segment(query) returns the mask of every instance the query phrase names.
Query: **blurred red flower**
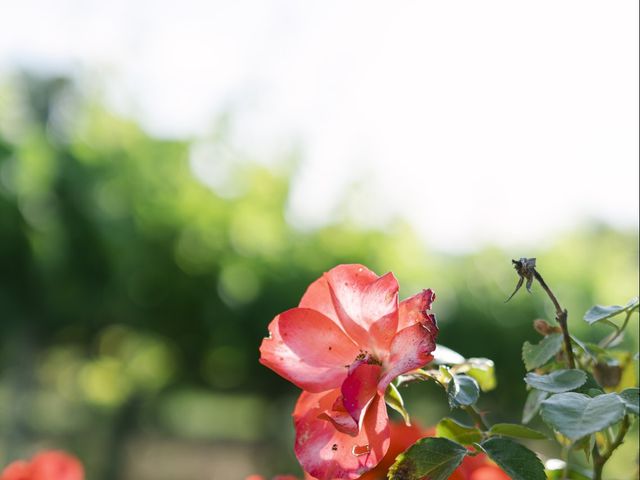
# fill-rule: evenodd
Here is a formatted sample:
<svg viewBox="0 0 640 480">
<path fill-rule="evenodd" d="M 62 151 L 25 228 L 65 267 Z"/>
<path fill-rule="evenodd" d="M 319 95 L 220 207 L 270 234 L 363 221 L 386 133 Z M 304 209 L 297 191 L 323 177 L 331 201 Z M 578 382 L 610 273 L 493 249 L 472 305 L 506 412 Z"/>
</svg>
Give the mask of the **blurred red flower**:
<svg viewBox="0 0 640 480">
<path fill-rule="evenodd" d="M 32 458 L 31 461 L 18 460 L 13 462 L 5 468 L 0 476 L 0 480 L 84 480 L 84 470 L 82 465 L 78 459 L 73 456 L 61 451 L 43 451 Z"/>
<path fill-rule="evenodd" d="M 428 313 L 435 296 L 432 290 L 426 290 L 398 304 L 398 283 L 391 272 L 380 277 L 362 265 L 338 265 L 311 284 L 297 307 L 281 313 L 269 325 L 270 337 L 262 340 L 260 362 L 303 389 L 293 414 L 296 432 L 295 453 L 304 470 L 321 480 L 339 478 L 355 479 L 377 465 L 387 452 L 390 437 L 384 394 L 390 382 L 399 375 L 423 366 L 431 360 L 437 333 L 435 317 Z"/>
</svg>

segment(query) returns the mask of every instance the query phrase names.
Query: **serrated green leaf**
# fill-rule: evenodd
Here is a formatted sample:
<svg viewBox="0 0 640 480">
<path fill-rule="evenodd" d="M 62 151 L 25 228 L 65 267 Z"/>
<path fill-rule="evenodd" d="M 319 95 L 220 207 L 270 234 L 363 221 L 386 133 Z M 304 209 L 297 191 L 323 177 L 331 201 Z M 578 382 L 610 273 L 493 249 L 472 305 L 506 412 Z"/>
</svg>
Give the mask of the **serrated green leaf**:
<svg viewBox="0 0 640 480">
<path fill-rule="evenodd" d="M 401 415 L 406 425 L 410 427 L 410 419 L 409 414 L 404 405 L 403 399 L 400 393 L 393 383 L 390 383 L 385 393 L 385 400 L 386 404 Z"/>
<path fill-rule="evenodd" d="M 574 392 L 587 394 L 591 396 L 597 396 L 595 395 L 590 395 L 590 390 L 599 390 L 603 393 L 601 385 L 599 384 L 591 373 L 585 371 L 586 377 L 585 383 L 575 390 Z"/>
<path fill-rule="evenodd" d="M 539 411 L 541 404 L 550 394 L 547 392 L 535 389 L 531 389 L 527 397 L 523 410 L 522 423 L 529 423 L 537 413 Z"/>
<path fill-rule="evenodd" d="M 506 438 L 493 437 L 480 444 L 490 458 L 494 461 L 514 480 L 546 480 L 546 477 L 543 465 L 535 453 L 518 443 Z"/>
<path fill-rule="evenodd" d="M 439 422 L 436 427 L 436 436 L 449 439 L 464 445 L 470 445 L 474 443 L 482 441 L 482 433 L 477 427 L 469 427 L 461 424 L 450 418 L 445 418 Z"/>
<path fill-rule="evenodd" d="M 585 371 L 575 369 L 568 369 L 564 370 L 557 370 L 545 375 L 540 375 L 533 373 L 528 373 L 524 379 L 527 384 L 534 388 L 552 393 L 563 393 L 578 388 L 586 382 L 587 378 Z"/>
<path fill-rule="evenodd" d="M 626 305 L 622 306 L 617 305 L 607 306 L 596 305 L 587 311 L 584 317 L 584 320 L 591 325 L 598 322 L 605 320 L 624 312 L 637 308 L 639 304 L 639 299 L 636 297 L 629 301 Z"/>
<path fill-rule="evenodd" d="M 640 390 L 637 388 L 629 388 L 624 390 L 617 395 L 621 398 L 625 405 L 626 412 L 638 416 L 639 414 L 639 408 L 640 410 L 639 400 Z"/>
<path fill-rule="evenodd" d="M 479 386 L 475 379 L 466 375 L 457 374 L 452 376 L 451 380 L 447 387 L 447 391 L 450 407 L 455 408 L 472 405 L 477 401 L 480 391 Z"/>
<path fill-rule="evenodd" d="M 467 453 L 467 449 L 460 444 L 444 438 L 427 437 L 419 440 L 411 447 L 397 457 L 395 462 L 391 467 L 388 473 L 388 480 L 419 480 L 426 477 L 432 480 L 447 480 L 454 471 L 460 464 Z"/>
<path fill-rule="evenodd" d="M 522 425 L 506 423 L 499 423 L 492 426 L 489 431 L 489 435 L 500 435 L 526 439 L 547 439 L 548 437 L 544 434 L 538 431 Z"/>
<path fill-rule="evenodd" d="M 541 403 L 541 416 L 547 425 L 573 441 L 602 430 L 620 421 L 625 414 L 625 402 L 616 394 L 612 393 L 591 398 L 587 395 L 571 392 L 554 395 Z"/>
<path fill-rule="evenodd" d="M 559 352 L 562 347 L 563 338 L 561 333 L 556 333 L 547 336 L 537 344 L 532 344 L 527 341 L 523 344 L 522 351 L 522 358 L 525 364 L 526 370 L 532 370 L 545 364 Z"/>
</svg>

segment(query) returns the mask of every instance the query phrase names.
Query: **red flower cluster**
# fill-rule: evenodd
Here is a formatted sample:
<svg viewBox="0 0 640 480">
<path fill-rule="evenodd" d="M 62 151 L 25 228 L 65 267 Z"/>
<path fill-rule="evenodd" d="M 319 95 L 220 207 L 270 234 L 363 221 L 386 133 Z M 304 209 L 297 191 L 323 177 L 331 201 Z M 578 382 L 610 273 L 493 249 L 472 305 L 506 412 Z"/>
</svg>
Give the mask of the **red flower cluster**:
<svg viewBox="0 0 640 480">
<path fill-rule="evenodd" d="M 12 463 L 5 468 L 0 475 L 0 480 L 84 480 L 84 470 L 82 465 L 78 459 L 62 451 L 43 451 L 35 456 L 29 461 L 19 460 Z"/>
<path fill-rule="evenodd" d="M 391 381 L 399 375 L 423 366 L 431 360 L 438 329 L 433 315 L 428 312 L 435 297 L 433 291 L 427 290 L 398 303 L 398 282 L 391 273 L 379 277 L 362 265 L 341 265 L 332 269 L 310 285 L 297 307 L 277 315 L 269 326 L 270 335 L 261 345 L 261 362 L 303 390 L 293 413 L 296 432 L 295 453 L 304 470 L 314 477 L 322 480 L 343 479 L 356 479 L 379 464 L 389 449 L 390 432 L 384 394 Z"/>
<path fill-rule="evenodd" d="M 386 480 L 388 470 L 394 462 L 396 457 L 421 438 L 431 436 L 435 433 L 434 429 L 424 430 L 415 424 L 408 426 L 398 423 L 390 422 L 391 442 L 387 453 L 376 467 L 357 479 L 360 480 Z M 488 459 L 485 454 L 465 458 L 462 463 L 448 479 L 452 480 L 509 480 L 510 478 L 506 473 Z M 273 478 L 273 480 L 298 480 L 292 475 L 280 475 Z M 252 475 L 245 480 L 266 480 L 262 476 Z M 305 474 L 304 480 L 315 480 L 310 476 Z"/>
</svg>

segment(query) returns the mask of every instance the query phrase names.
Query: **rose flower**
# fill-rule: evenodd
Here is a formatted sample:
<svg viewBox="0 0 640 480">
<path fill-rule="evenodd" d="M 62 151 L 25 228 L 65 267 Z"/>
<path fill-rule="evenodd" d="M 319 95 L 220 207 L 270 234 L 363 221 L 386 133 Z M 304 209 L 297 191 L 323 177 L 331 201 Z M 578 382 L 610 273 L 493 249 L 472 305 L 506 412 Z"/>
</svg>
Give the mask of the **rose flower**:
<svg viewBox="0 0 640 480">
<path fill-rule="evenodd" d="M 356 479 L 376 466 L 388 451 L 390 438 L 389 423 L 384 397 L 385 392 L 391 381 L 399 375 L 423 366 L 431 360 L 438 331 L 434 315 L 428 312 L 435 297 L 433 290 L 427 290 L 398 303 L 398 282 L 391 272 L 380 277 L 362 265 L 338 265 L 311 284 L 302 298 L 298 307 L 286 311 L 275 317 L 269 326 L 270 336 L 262 341 L 260 362 L 303 389 L 293 414 L 296 433 L 295 452 L 304 470 L 314 477 L 322 480 L 340 478 Z"/>
</svg>

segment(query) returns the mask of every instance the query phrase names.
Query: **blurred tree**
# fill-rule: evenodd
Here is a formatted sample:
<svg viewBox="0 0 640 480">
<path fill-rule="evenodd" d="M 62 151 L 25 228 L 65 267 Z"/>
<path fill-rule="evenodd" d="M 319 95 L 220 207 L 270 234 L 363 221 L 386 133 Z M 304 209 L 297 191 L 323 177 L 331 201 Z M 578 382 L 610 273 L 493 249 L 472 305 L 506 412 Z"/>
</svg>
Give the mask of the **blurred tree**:
<svg viewBox="0 0 640 480">
<path fill-rule="evenodd" d="M 203 391 L 273 398 L 293 393 L 289 384 L 258 364 L 258 347 L 272 316 L 295 305 L 309 283 L 335 264 L 361 262 L 380 273 L 393 270 L 400 280 L 405 297 L 424 287 L 432 287 L 439 293 L 436 306 L 441 326 L 440 341 L 468 356 L 483 356 L 495 359 L 500 385 L 487 407 L 496 417 L 513 418 L 524 396 L 519 347 L 525 339 L 536 340 L 530 326 L 534 317 L 552 317 L 541 296 L 502 304 L 515 282 L 509 255 L 495 248 L 459 257 L 436 255 L 424 248 L 410 227 L 399 219 L 391 223 L 383 232 L 355 227 L 346 218 L 306 234 L 291 227 L 285 219 L 290 180 L 298 161 L 295 151 L 270 170 L 254 162 L 229 140 L 229 116 L 223 116 L 209 137 L 197 141 L 155 139 L 134 122 L 109 112 L 68 78 L 44 79 L 25 74 L 0 86 L 0 429 L 4 432 L 5 462 L 43 436 L 55 437 L 87 458 L 90 478 L 119 479 L 127 437 L 145 429 L 178 434 L 206 435 L 199 420 L 207 409 L 198 410 L 198 398 L 202 405 L 222 405 Z M 570 310 L 570 323 L 578 329 L 582 313 L 595 302 L 620 303 L 637 292 L 638 265 L 637 234 L 618 232 L 599 225 L 562 239 L 548 251 L 514 252 L 513 256 L 539 256 L 547 277 Z M 282 427 L 255 413 L 272 407 L 251 401 L 224 403 L 226 409 L 241 408 L 249 424 L 239 429 L 229 423 L 222 432 L 244 440 L 282 434 Z M 192 422 L 183 409 L 204 412 Z M 439 397 L 422 405 L 444 403 Z"/>
</svg>

